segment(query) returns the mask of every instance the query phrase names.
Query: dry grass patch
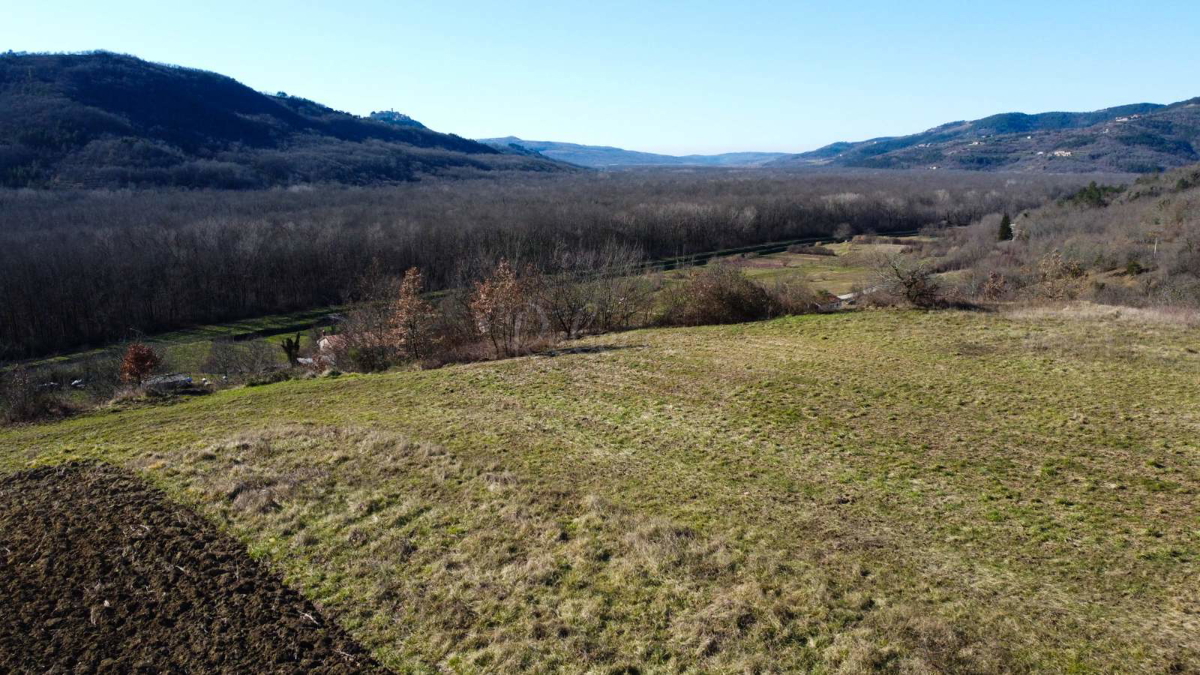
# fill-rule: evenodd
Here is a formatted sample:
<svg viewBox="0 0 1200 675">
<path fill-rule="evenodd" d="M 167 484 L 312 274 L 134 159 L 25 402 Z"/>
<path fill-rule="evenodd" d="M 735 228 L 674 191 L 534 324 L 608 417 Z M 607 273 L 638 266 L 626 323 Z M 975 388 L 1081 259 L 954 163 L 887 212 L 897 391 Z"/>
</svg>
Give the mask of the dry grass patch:
<svg viewBox="0 0 1200 675">
<path fill-rule="evenodd" d="M 1051 304 L 1015 307 L 1005 312 L 1011 319 L 1034 321 L 1057 318 L 1062 319 L 1101 321 L 1117 321 L 1127 323 L 1149 325 L 1167 325 L 1188 328 L 1200 328 L 1200 310 L 1183 307 L 1134 307 L 1106 305 L 1089 302 L 1075 302 L 1063 304 Z"/>
<path fill-rule="evenodd" d="M 385 432 L 319 426 L 290 426 L 249 433 L 154 459 L 155 472 L 249 541 L 252 551 L 280 563 L 291 582 L 329 609 L 386 663 L 402 670 L 535 670 L 636 667 L 653 670 L 781 671 L 840 665 L 853 671 L 862 663 L 905 664 L 929 671 L 964 649 L 987 652 L 986 642 L 939 623 L 935 633 L 956 632 L 952 654 L 927 635 L 932 617 L 899 599 L 889 600 L 878 576 L 840 552 L 775 551 L 737 533 L 718 533 L 627 507 L 569 485 L 557 486 L 519 475 L 497 460 L 467 457 Z"/>
</svg>

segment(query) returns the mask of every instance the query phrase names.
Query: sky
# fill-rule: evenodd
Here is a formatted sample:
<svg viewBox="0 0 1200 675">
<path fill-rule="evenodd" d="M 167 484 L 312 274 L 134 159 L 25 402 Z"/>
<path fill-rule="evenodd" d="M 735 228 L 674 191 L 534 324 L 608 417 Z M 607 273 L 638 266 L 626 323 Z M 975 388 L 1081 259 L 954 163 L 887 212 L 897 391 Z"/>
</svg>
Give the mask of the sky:
<svg viewBox="0 0 1200 675">
<path fill-rule="evenodd" d="M 1200 96 L 1200 5 L 1199 1 L 1019 0 L 984 2 L 966 0 L 821 2 L 707 1 L 412 2 L 373 0 L 331 2 L 259 0 L 154 1 L 48 0 L 12 4 L 0 14 L 0 50 L 65 52 L 103 49 L 226 74 L 260 91 L 282 91 L 356 114 L 395 108 L 434 129 L 472 138 L 505 136 L 611 146 L 674 154 L 755 151 L 800 152 L 836 141 L 915 133 L 945 122 L 1013 111 L 1090 110 L 1136 102 L 1168 103 Z"/>
</svg>

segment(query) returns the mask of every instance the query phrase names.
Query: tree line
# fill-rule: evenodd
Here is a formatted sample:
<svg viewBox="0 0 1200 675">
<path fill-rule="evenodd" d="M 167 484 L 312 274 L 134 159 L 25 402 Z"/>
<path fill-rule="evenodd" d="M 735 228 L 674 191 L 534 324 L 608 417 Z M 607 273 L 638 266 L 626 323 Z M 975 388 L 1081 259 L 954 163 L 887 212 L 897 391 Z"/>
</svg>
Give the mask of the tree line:
<svg viewBox="0 0 1200 675">
<path fill-rule="evenodd" d="M 553 267 L 560 252 L 583 253 L 620 245 L 653 259 L 812 236 L 913 230 L 932 223 L 968 224 L 988 213 L 1023 210 L 1070 193 L 1082 183 L 1079 177 L 954 174 L 800 174 L 732 171 L 632 172 L 612 174 L 428 183 L 381 188 L 284 189 L 253 192 L 199 191 L 96 191 L 90 192 L 0 191 L 0 360 L 25 358 L 185 327 L 354 302 L 365 270 L 373 266 L 395 276 L 412 267 L 423 269 L 425 288 L 435 291 L 470 284 L 484 263 L 504 258 L 519 266 Z"/>
</svg>

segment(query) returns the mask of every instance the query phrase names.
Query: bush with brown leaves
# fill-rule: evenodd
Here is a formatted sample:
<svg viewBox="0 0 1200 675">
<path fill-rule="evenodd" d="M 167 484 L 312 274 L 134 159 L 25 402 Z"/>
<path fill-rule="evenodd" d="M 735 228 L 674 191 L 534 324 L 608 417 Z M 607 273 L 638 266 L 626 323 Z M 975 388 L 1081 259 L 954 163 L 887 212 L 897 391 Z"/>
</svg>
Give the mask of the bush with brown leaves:
<svg viewBox="0 0 1200 675">
<path fill-rule="evenodd" d="M 496 357 L 514 356 L 522 351 L 523 341 L 528 335 L 537 333 L 535 326 L 536 317 L 531 306 L 531 285 L 528 277 L 519 276 L 506 259 L 502 259 L 485 279 L 476 282 L 469 303 L 472 317 L 479 335 L 485 338 L 492 346 Z"/>
<path fill-rule="evenodd" d="M 385 337 L 404 359 L 415 361 L 430 356 L 441 338 L 437 334 L 438 315 L 434 307 L 422 297 L 425 283 L 423 274 L 418 268 L 412 267 L 407 270 L 390 305 L 389 320 Z"/>
<path fill-rule="evenodd" d="M 139 386 L 162 364 L 162 358 L 153 348 L 143 343 L 135 342 L 128 347 L 122 360 L 120 371 L 121 381 Z"/>
</svg>

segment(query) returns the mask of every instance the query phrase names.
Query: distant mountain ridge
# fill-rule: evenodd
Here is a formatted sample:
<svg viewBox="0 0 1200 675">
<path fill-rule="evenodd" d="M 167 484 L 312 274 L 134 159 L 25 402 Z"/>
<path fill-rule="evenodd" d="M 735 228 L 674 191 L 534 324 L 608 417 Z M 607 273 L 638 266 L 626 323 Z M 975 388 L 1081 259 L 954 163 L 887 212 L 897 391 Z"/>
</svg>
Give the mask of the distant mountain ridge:
<svg viewBox="0 0 1200 675">
<path fill-rule="evenodd" d="M 1052 112 L 1038 114 L 1004 113 L 977 120 L 947 123 L 918 134 L 835 143 L 813 151 L 780 158 L 765 165 L 778 168 L 829 167 L 880 169 L 948 169 L 1069 173 L 1084 172 L 1150 172 L 1169 169 L 1200 161 L 1200 98 L 1168 105 L 1141 103 L 1082 113 Z"/>
<path fill-rule="evenodd" d="M 1121 172 L 1137 173 L 1167 170 L 1200 161 L 1200 97 L 1169 105 L 1138 103 L 1089 112 L 1003 113 L 976 120 L 946 123 L 914 135 L 875 138 L 857 142 L 837 142 L 806 153 L 754 152 L 676 156 L 562 142 L 525 140 L 512 136 L 479 140 L 502 151 L 545 156 L 549 158 L 591 168 L 714 166 L 718 167 L 823 168 L 936 170 L 941 169 L 1062 173 Z"/>
<path fill-rule="evenodd" d="M 480 142 L 501 149 L 518 149 L 539 154 L 552 159 L 590 168 L 606 168 L 651 166 L 757 167 L 777 159 L 788 157 L 787 153 L 775 152 L 739 152 L 710 155 L 693 155 L 677 156 L 628 150 L 609 146 L 596 146 L 550 141 L 532 141 L 510 136 L 499 138 L 480 139 Z"/>
<path fill-rule="evenodd" d="M 252 188 L 320 182 L 366 185 L 414 180 L 424 176 L 466 176 L 498 171 L 572 171 L 571 167 L 542 158 L 502 153 L 489 146 L 453 135 L 434 132 L 399 112 L 376 113 L 375 120 L 344 113 L 300 97 L 262 94 L 228 77 L 207 71 L 152 63 L 129 56 L 103 52 L 79 54 L 14 54 L 0 54 L 0 187 L 179 187 Z"/>
</svg>

